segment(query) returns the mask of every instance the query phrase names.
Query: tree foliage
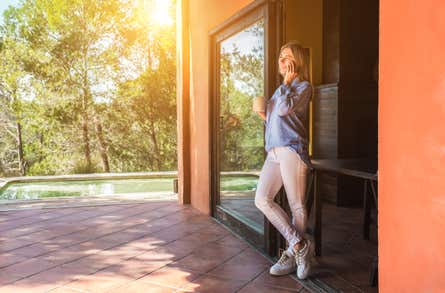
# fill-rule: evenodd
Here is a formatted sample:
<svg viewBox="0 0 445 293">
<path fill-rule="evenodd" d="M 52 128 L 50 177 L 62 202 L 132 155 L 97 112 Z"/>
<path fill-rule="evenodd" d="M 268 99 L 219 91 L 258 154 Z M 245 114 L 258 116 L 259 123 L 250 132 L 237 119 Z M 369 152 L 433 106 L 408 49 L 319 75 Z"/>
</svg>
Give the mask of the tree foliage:
<svg viewBox="0 0 445 293">
<path fill-rule="evenodd" d="M 263 22 L 260 21 L 222 43 L 220 61 L 220 130 L 220 154 L 222 171 L 240 171 L 259 170 L 264 160 L 263 125 L 257 114 L 252 111 L 252 103 L 253 97 L 263 95 L 264 91 L 264 37 Z M 240 40 L 247 37 L 251 38 L 250 44 L 251 48 L 245 48 Z"/>
<path fill-rule="evenodd" d="M 25 0 L 17 7 L 10 7 L 4 14 L 4 23 L 0 28 L 0 176 L 83 173 L 94 172 L 126 172 L 176 169 L 176 140 L 175 73 L 175 25 L 161 27 L 150 21 L 150 13 L 154 7 L 154 1 L 104 0 Z M 170 6 L 170 15 L 174 16 L 174 2 Z"/>
</svg>

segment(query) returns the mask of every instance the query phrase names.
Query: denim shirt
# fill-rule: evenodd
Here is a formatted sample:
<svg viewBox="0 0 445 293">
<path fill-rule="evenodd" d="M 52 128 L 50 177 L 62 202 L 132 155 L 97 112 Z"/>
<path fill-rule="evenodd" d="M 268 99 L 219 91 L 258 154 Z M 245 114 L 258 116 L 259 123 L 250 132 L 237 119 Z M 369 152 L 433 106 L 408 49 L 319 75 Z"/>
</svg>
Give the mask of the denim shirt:
<svg viewBox="0 0 445 293">
<path fill-rule="evenodd" d="M 297 78 L 292 81 L 290 85 L 281 84 L 266 104 L 266 119 L 265 123 L 266 127 L 265 136 L 265 148 L 267 152 L 274 147 L 289 146 L 292 150 L 296 151 L 309 168 L 312 168 L 308 150 L 308 133 L 305 124 L 308 115 L 307 110 L 312 94 L 312 85 L 307 81 L 301 81 Z"/>
</svg>

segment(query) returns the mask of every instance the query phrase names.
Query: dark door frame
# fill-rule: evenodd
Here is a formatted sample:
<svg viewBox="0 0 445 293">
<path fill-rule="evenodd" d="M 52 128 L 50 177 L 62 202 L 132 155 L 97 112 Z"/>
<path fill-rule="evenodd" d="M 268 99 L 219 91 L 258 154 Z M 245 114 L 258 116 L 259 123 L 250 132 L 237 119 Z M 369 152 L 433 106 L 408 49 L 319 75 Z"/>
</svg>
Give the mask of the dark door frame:
<svg viewBox="0 0 445 293">
<path fill-rule="evenodd" d="M 265 97 L 271 97 L 276 88 L 280 83 L 277 61 L 280 47 L 284 39 L 283 10 L 283 0 L 257 0 L 242 9 L 209 32 L 209 45 L 210 51 L 209 58 L 209 119 L 210 131 L 209 135 L 210 141 L 210 184 L 209 188 L 210 200 L 210 208 L 212 216 L 216 218 L 223 218 L 241 228 L 244 233 L 248 237 L 259 237 L 258 233 L 251 229 L 218 206 L 219 178 L 219 137 L 218 133 L 219 107 L 220 102 L 219 97 L 219 48 L 218 44 L 225 39 L 261 19 L 264 19 L 265 32 L 264 45 L 264 91 Z M 277 256 L 279 238 L 275 229 L 268 220 L 264 217 L 264 238 L 262 247 L 269 256 Z"/>
</svg>

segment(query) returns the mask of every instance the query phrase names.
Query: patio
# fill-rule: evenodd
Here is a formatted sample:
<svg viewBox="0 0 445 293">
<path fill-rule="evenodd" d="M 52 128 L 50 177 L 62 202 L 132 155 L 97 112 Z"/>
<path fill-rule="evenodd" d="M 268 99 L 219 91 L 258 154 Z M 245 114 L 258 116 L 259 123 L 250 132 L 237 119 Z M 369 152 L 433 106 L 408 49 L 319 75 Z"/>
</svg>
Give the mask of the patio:
<svg viewBox="0 0 445 293">
<path fill-rule="evenodd" d="M 180 205 L 173 201 L 126 201 L 122 200 L 75 207 L 70 202 L 48 209 L 32 208 L 0 212 L 0 292 L 188 292 L 309 292 L 302 284 L 289 276 L 270 277 L 267 270 L 272 262 L 213 219 L 188 205 Z"/>
</svg>

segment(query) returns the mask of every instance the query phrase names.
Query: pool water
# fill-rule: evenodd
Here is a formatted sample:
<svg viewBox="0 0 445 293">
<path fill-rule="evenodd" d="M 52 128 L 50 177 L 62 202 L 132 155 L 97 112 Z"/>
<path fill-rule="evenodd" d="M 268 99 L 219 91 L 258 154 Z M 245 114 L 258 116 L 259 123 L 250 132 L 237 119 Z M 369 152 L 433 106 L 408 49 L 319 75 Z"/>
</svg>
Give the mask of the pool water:
<svg viewBox="0 0 445 293">
<path fill-rule="evenodd" d="M 160 192 L 164 191 L 169 192 L 173 192 L 173 179 L 165 178 L 160 179 L 130 179 L 108 180 L 94 180 L 46 182 L 30 183 L 13 183 L 9 185 L 2 191 L 0 191 L 0 200 L 29 199 L 33 199 L 66 196 L 80 196 L 103 195 L 109 195 L 148 192 Z"/>
<path fill-rule="evenodd" d="M 68 181 L 28 183 L 12 183 L 8 185 L 0 191 L 0 200 L 11 200 L 24 199 L 26 200 L 44 198 L 68 196 L 114 195 L 119 194 L 143 193 L 156 192 L 173 192 L 173 178 L 151 178 L 149 179 L 125 179 L 103 180 L 90 180 Z M 227 176 L 222 178 L 221 187 L 221 191 L 237 191 L 254 190 L 256 186 L 258 178 L 254 176 L 242 177 Z"/>
</svg>

